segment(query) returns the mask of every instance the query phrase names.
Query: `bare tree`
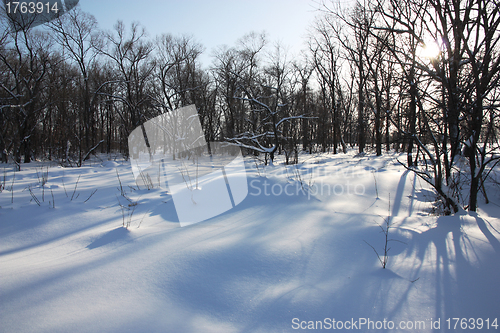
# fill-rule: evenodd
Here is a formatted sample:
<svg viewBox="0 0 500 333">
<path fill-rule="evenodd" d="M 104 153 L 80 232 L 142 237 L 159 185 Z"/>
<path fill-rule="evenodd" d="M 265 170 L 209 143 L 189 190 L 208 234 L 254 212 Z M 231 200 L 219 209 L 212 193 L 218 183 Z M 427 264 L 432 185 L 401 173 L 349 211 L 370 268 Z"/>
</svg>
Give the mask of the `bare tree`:
<svg viewBox="0 0 500 333">
<path fill-rule="evenodd" d="M 300 114 L 310 114 L 313 107 L 313 94 L 309 84 L 314 70 L 313 65 L 306 60 L 303 63 L 293 62 L 293 74 L 295 77 L 295 85 L 299 87 L 295 92 L 296 101 L 295 107 Z M 305 117 L 300 120 L 300 126 L 297 133 L 291 134 L 301 138 L 303 151 L 312 150 L 311 143 L 310 122 L 315 120 Z M 296 156 L 296 162 L 298 161 L 298 156 Z"/>
<path fill-rule="evenodd" d="M 452 178 L 453 167 L 460 152 L 460 146 L 465 144 L 470 171 L 470 185 L 468 210 L 476 211 L 479 188 L 484 180 L 484 171 L 498 160 L 492 155 L 499 148 L 487 144 L 491 139 L 496 109 L 490 105 L 496 105 L 498 96 L 495 92 L 498 86 L 499 64 L 498 58 L 499 44 L 498 26 L 500 21 L 499 11 L 493 1 L 483 0 L 472 0 L 463 2 L 435 1 L 408 1 L 404 7 L 398 1 L 390 1 L 384 13 L 386 26 L 381 29 L 387 29 L 401 36 L 405 36 L 414 41 L 410 54 L 412 66 L 406 76 L 409 82 L 413 104 L 411 108 L 418 106 L 423 124 L 434 147 L 434 153 L 427 150 L 424 143 L 410 131 L 409 136 L 416 142 L 426 157 L 426 161 L 431 161 L 434 171 L 432 179 L 426 172 L 418 171 L 423 178 L 429 181 L 445 199 L 447 205 L 457 212 L 458 206 L 441 184 L 444 179 L 458 200 L 460 194 Z M 440 53 L 431 59 L 416 56 L 418 47 L 422 48 L 427 43 L 426 38 L 436 41 L 440 48 Z M 417 89 L 416 69 L 423 72 L 429 81 L 425 88 Z M 423 98 L 428 105 L 433 105 L 441 110 L 440 118 L 430 109 L 425 111 Z M 403 55 L 402 51 L 393 50 L 394 55 Z M 486 130 L 482 127 L 487 122 Z"/>
<path fill-rule="evenodd" d="M 161 100 L 156 101 L 167 111 L 175 109 L 181 105 L 189 105 L 188 96 L 189 92 L 196 88 L 192 84 L 195 79 L 197 67 L 196 61 L 203 50 L 202 46 L 194 41 L 192 37 L 185 36 L 179 37 L 175 37 L 169 34 L 164 34 L 156 39 L 157 53 L 157 67 L 155 75 L 160 88 Z"/>
<path fill-rule="evenodd" d="M 145 40 L 146 34 L 144 28 L 141 28 L 138 23 L 132 23 L 129 34 L 127 35 L 124 23 L 119 20 L 115 26 L 115 33 L 109 33 L 105 36 L 110 47 L 99 50 L 104 54 L 113 62 L 116 67 L 116 79 L 119 80 L 122 86 L 122 91 L 114 95 L 108 97 L 114 101 L 118 101 L 122 103 L 124 112 L 117 108 L 116 109 L 123 123 L 123 142 L 125 142 L 131 130 L 138 126 L 149 117 L 144 113 L 152 109 L 147 106 L 151 105 L 150 95 L 148 92 L 152 74 L 155 68 L 155 64 L 151 56 L 153 49 L 153 45 L 150 41 Z M 99 92 L 100 95 L 108 95 L 104 92 Z"/>
<path fill-rule="evenodd" d="M 491 145 L 495 120 L 499 116 L 498 107 L 498 87 L 500 79 L 500 11 L 497 1 L 485 0 L 468 0 L 461 6 L 455 2 L 449 9 L 445 6 L 443 15 L 453 24 L 459 27 L 453 37 L 460 40 L 454 42 L 462 47 L 464 53 L 460 63 L 463 67 L 460 72 L 465 74 L 465 80 L 461 80 L 460 88 L 464 92 L 465 120 L 465 144 L 468 148 L 466 154 L 469 162 L 471 183 L 470 187 L 468 209 L 476 212 L 477 204 L 477 197 L 481 184 L 492 169 L 492 166 L 498 163 L 499 157 L 495 156 L 499 151 L 498 141 Z M 436 6 L 436 10 L 443 8 Z M 486 123 L 486 130 L 482 129 Z"/>
<path fill-rule="evenodd" d="M 18 31 L 5 32 L 2 36 L 3 44 L 0 59 L 4 73 L 1 86 L 4 97 L 2 99 L 2 112 L 5 112 L 12 123 L 9 142 L 4 142 L 4 150 L 13 152 L 13 156 L 19 170 L 21 166 L 21 156 L 24 155 L 24 162 L 29 163 L 32 158 L 32 146 L 34 133 L 43 113 L 44 108 L 48 102 L 43 96 L 43 91 L 49 88 L 44 81 L 50 66 L 50 57 L 51 43 L 46 33 L 34 30 L 33 31 L 29 25 Z"/>
<path fill-rule="evenodd" d="M 369 1 L 366 0 L 362 3 L 357 1 L 350 12 L 342 11 L 340 7 L 335 5 L 329 6 L 323 3 L 322 8 L 326 13 L 332 17 L 329 21 L 329 26 L 332 32 L 346 53 L 347 58 L 356 70 L 357 97 L 358 101 L 357 109 L 358 135 L 358 145 L 359 153 L 363 153 L 365 148 L 366 142 L 367 123 L 366 116 L 366 85 L 368 77 L 366 50 L 369 46 L 369 41 L 371 37 L 370 31 L 374 26 L 376 16 L 376 12 Z M 343 24 L 334 24 L 339 21 Z M 347 29 L 342 28 L 344 25 Z"/>
<path fill-rule="evenodd" d="M 248 130 L 237 134 L 227 140 L 239 146 L 264 154 L 267 162 L 267 155 L 272 163 L 276 154 L 288 140 L 286 129 L 292 121 L 306 118 L 306 115 L 296 115 L 291 112 L 292 94 L 290 71 L 290 64 L 286 59 L 286 52 L 283 52 L 283 48 L 278 44 L 270 55 L 270 61 L 261 74 L 250 78 L 236 75 L 239 80 L 235 99 L 248 103 L 249 107 L 249 113 L 245 119 L 249 124 Z M 258 68 L 250 66 L 249 70 L 254 73 Z"/>
<path fill-rule="evenodd" d="M 311 52 L 315 70 L 319 77 L 320 81 L 320 86 L 325 87 L 320 90 L 325 93 L 324 104 L 324 109 L 331 109 L 332 118 L 330 124 L 333 128 L 332 138 L 333 152 L 336 155 L 338 146 L 340 143 L 345 154 L 346 150 L 346 145 L 343 138 L 341 126 L 341 116 L 340 104 L 338 100 L 339 82 L 339 73 L 341 73 L 341 68 L 340 49 L 338 40 L 331 34 L 332 26 L 334 31 L 339 32 L 338 20 L 330 16 L 325 16 L 315 24 L 315 32 L 312 36 L 309 46 Z M 322 120 L 321 123 L 326 123 Z"/>
<path fill-rule="evenodd" d="M 51 22 L 50 26 L 54 33 L 57 41 L 69 55 L 79 68 L 81 76 L 81 98 L 82 102 L 81 111 L 81 119 L 79 131 L 79 164 L 82 164 L 83 151 L 95 146 L 96 133 L 94 123 L 94 111 L 91 102 L 92 93 L 90 83 L 89 72 L 99 53 L 98 49 L 102 48 L 102 40 L 100 35 L 97 30 L 97 20 L 91 15 L 82 11 L 79 6 L 77 8 Z"/>
</svg>

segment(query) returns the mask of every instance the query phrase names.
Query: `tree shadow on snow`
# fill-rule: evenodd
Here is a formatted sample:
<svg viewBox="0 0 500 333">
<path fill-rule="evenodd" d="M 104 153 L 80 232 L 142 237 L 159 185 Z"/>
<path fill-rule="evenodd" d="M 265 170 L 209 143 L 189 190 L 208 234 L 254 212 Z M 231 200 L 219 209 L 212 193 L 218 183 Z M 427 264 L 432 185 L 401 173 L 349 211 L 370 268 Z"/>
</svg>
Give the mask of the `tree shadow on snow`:
<svg viewBox="0 0 500 333">
<path fill-rule="evenodd" d="M 467 221 L 460 213 L 454 216 L 443 216 L 438 218 L 436 226 L 422 233 L 412 232 L 412 239 L 407 252 L 409 257 L 414 255 L 417 261 L 415 274 L 426 278 L 430 289 L 434 287 L 435 302 L 434 306 L 435 310 L 434 318 L 441 318 L 441 329 L 445 329 L 443 321 L 449 318 L 495 318 L 498 314 L 498 300 L 500 296 L 500 289 L 498 285 L 498 277 L 500 273 L 500 265 L 498 258 L 500 251 L 500 242 L 493 235 L 487 227 L 483 219 L 476 215 L 472 215 L 479 228 L 486 238 L 493 251 L 484 243 L 478 242 L 476 237 L 467 235 L 467 226 L 474 227 L 474 222 Z"/>
<path fill-rule="evenodd" d="M 271 177 L 247 177 L 248 195 L 238 204 L 232 208 L 218 215 L 211 217 L 204 221 L 188 226 L 191 227 L 202 227 L 209 223 L 226 219 L 226 217 L 250 208 L 274 206 L 274 211 L 279 211 L 281 207 L 285 208 L 291 204 L 307 202 L 315 202 L 319 201 L 315 196 L 308 192 L 307 185 L 296 182 L 289 182 Z M 171 193 L 165 192 L 156 200 L 151 201 L 147 204 L 151 211 L 150 216 L 160 216 L 164 221 L 174 223 L 180 223 Z"/>
<path fill-rule="evenodd" d="M 289 214 L 289 218 L 279 223 L 275 220 L 278 216 L 270 214 L 268 218 L 274 220 L 272 224 L 262 220 L 259 227 L 239 228 L 224 233 L 218 240 L 222 245 L 187 258 L 188 266 L 196 268 L 166 282 L 156 281 L 157 287 L 175 300 L 176 304 L 194 314 L 214 317 L 221 321 L 237 322 L 238 332 L 269 331 L 291 331 L 293 317 L 305 320 L 322 320 L 326 318 L 337 318 L 347 320 L 354 317 L 366 317 L 377 318 L 388 313 L 397 314 L 399 309 L 398 305 L 407 302 L 407 296 L 414 286 L 408 279 L 388 269 L 380 269 L 376 257 L 363 240 L 380 240 L 377 226 L 367 229 L 362 217 L 353 217 L 346 214 L 338 214 L 320 219 L 310 219 L 310 213 L 297 204 Z"/>
<path fill-rule="evenodd" d="M 89 249 L 94 249 L 99 247 L 108 245 L 114 243 L 120 243 L 126 241 L 131 240 L 130 234 L 129 230 L 123 227 L 120 227 L 107 232 L 93 241 L 93 242 L 86 247 Z"/>
</svg>

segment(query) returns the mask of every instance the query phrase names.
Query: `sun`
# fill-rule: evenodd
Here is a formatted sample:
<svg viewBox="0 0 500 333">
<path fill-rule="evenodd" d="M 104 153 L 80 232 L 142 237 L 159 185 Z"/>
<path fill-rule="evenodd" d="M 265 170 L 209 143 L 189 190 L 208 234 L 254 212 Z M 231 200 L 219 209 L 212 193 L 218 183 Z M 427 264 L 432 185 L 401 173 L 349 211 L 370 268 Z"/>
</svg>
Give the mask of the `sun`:
<svg viewBox="0 0 500 333">
<path fill-rule="evenodd" d="M 434 59 L 438 57 L 441 51 L 441 49 L 439 45 L 434 41 L 423 44 L 424 45 L 421 53 L 422 57 L 424 57 L 430 59 Z"/>
</svg>

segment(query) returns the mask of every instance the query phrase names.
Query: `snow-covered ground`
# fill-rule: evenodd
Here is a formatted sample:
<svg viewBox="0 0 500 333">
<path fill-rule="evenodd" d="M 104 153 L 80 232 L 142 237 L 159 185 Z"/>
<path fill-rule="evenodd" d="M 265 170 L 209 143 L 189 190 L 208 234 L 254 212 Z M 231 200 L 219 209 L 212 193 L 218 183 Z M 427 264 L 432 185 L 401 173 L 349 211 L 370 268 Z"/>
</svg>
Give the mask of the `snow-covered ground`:
<svg viewBox="0 0 500 333">
<path fill-rule="evenodd" d="M 264 167 L 247 158 L 248 197 L 238 206 L 210 220 L 181 228 L 171 197 L 165 185 L 152 178 L 154 189 L 136 188 L 129 161 L 117 160 L 96 161 L 81 168 L 65 168 L 41 163 L 26 165 L 15 176 L 11 166 L 0 165 L 0 184 L 6 185 L 0 195 L 0 332 L 290 332 L 333 327 L 361 331 L 402 332 L 405 326 L 419 332 L 458 331 L 463 327 L 494 331 L 500 324 L 500 218 L 500 192 L 497 187 L 490 191 L 490 205 L 481 204 L 477 215 L 464 212 L 447 217 L 431 215 L 433 194 L 426 185 L 396 162 L 396 155 L 354 157 L 353 153 L 345 155 L 303 155 L 300 165 L 286 167 L 280 164 Z M 383 258 L 387 217 L 391 225 L 387 268 L 383 269 L 375 251 Z"/>
</svg>

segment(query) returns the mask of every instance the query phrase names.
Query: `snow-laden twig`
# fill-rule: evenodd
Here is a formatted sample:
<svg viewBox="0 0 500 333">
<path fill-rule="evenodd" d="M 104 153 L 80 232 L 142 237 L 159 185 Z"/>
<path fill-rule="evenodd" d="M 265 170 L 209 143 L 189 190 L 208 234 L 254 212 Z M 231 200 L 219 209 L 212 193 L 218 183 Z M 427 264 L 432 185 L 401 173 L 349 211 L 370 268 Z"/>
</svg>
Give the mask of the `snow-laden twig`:
<svg viewBox="0 0 500 333">
<path fill-rule="evenodd" d="M 388 252 L 390 251 L 389 242 L 394 241 L 399 242 L 405 244 L 407 244 L 399 240 L 391 239 L 389 237 L 390 232 L 389 231 L 392 227 L 391 209 L 390 200 L 390 193 L 389 196 L 388 215 L 384 220 L 384 224 L 377 224 L 380 228 L 382 233 L 384 234 L 384 238 L 385 242 L 384 241 L 383 255 L 380 255 L 378 251 L 370 244 L 364 240 L 365 243 L 371 247 L 376 254 L 379 261 L 383 269 L 387 268 L 388 259 Z"/>
<path fill-rule="evenodd" d="M 98 189 L 95 189 L 90 195 L 84 202 L 85 203 L 96 193 Z"/>
<path fill-rule="evenodd" d="M 38 206 L 41 206 L 41 204 L 39 200 L 33 192 L 31 188 L 31 185 L 29 185 L 28 188 L 31 196 Z"/>
<path fill-rule="evenodd" d="M 99 145 L 105 141 L 106 140 L 102 140 L 100 141 L 93 147 L 88 151 L 82 160 L 83 161 L 87 160 L 88 156 L 96 149 L 97 149 Z"/>
<path fill-rule="evenodd" d="M 71 198 L 71 202 L 73 200 L 76 192 L 79 180 L 81 176 L 80 174 L 75 184 L 75 187 Z M 77 198 L 79 196 L 78 194 Z"/>
</svg>

